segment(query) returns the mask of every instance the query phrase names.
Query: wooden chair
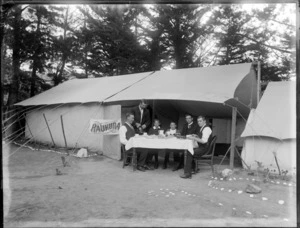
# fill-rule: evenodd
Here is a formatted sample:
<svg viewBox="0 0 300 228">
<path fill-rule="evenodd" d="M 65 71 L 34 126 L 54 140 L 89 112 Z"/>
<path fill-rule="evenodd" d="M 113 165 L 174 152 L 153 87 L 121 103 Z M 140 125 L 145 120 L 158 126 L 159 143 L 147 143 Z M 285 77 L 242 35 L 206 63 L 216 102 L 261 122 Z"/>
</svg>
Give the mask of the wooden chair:
<svg viewBox="0 0 300 228">
<path fill-rule="evenodd" d="M 133 154 L 132 151 L 128 152 L 127 150 L 126 152 L 125 145 L 121 144 L 121 148 L 123 159 L 123 169 L 125 166 L 126 162 L 129 157 L 131 160 L 132 161 Z"/>
<path fill-rule="evenodd" d="M 213 175 L 214 175 L 214 171 L 213 160 L 214 159 L 215 147 L 217 136 L 213 136 L 211 140 L 210 139 L 209 147 L 207 153 L 206 153 L 200 157 L 194 157 L 195 167 L 195 171 L 198 172 L 198 168 L 199 164 L 204 164 L 209 165 L 211 166 Z"/>
</svg>

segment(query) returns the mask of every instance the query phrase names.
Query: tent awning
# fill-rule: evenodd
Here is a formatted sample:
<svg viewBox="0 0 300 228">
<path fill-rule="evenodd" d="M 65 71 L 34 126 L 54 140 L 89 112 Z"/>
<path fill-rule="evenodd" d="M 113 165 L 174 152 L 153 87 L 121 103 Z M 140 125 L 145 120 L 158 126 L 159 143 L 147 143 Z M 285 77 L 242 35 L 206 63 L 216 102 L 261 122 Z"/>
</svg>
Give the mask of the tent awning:
<svg viewBox="0 0 300 228">
<path fill-rule="evenodd" d="M 269 83 L 256 109 L 251 110 L 247 123 L 246 128 L 240 137 L 255 136 L 264 136 L 282 139 L 296 138 L 296 82 L 292 81 L 286 81 L 282 82 L 269 82 Z"/>
<path fill-rule="evenodd" d="M 254 71 L 251 71 L 251 63 L 245 63 L 243 64 L 238 64 L 200 68 L 190 68 L 165 71 L 156 71 L 151 76 L 127 89 L 110 98 L 105 100 L 104 102 L 112 102 L 128 100 L 138 100 L 142 98 L 150 100 L 184 100 L 210 102 L 219 103 L 223 103 L 228 100 L 242 94 L 238 91 L 239 87 L 243 89 L 242 93 L 249 101 L 249 97 L 256 101 L 256 95 L 254 90 L 251 98 L 248 89 L 256 90 L 256 81 Z"/>
</svg>

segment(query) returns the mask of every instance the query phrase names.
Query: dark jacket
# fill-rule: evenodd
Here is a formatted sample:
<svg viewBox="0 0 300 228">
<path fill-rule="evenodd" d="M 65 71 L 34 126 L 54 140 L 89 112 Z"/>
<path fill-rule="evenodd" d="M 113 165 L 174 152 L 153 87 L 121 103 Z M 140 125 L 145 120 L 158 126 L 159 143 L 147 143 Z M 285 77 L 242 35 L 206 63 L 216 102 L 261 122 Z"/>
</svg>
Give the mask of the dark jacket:
<svg viewBox="0 0 300 228">
<path fill-rule="evenodd" d="M 181 135 L 184 136 L 193 134 L 197 134 L 198 132 L 199 129 L 200 131 L 198 124 L 196 122 L 192 122 L 194 123 L 189 127 L 191 128 L 188 128 L 188 123 L 185 123 L 181 132 Z"/>
<path fill-rule="evenodd" d="M 151 126 L 151 118 L 148 108 L 144 109 L 142 118 L 142 122 L 141 119 L 141 113 L 139 107 L 139 106 L 132 108 L 131 112 L 134 116 L 134 121 L 132 125 L 133 125 L 136 130 L 137 130 L 136 125 L 136 123 L 141 123 L 141 125 L 146 125 L 146 128 L 147 129 L 143 130 L 147 132 Z"/>
</svg>

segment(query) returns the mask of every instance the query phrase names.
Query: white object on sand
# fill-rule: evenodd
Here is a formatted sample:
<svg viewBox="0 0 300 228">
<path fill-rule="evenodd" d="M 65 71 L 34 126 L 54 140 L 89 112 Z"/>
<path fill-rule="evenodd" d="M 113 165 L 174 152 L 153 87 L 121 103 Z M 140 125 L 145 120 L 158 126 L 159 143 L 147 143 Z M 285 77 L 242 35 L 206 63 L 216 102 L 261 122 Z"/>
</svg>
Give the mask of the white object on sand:
<svg viewBox="0 0 300 228">
<path fill-rule="evenodd" d="M 84 157 L 88 157 L 87 153 L 87 149 L 83 148 L 81 148 L 77 153 L 77 155 L 76 156 L 81 158 Z"/>
<path fill-rule="evenodd" d="M 278 203 L 282 205 L 284 204 L 284 201 L 283 200 L 279 200 Z"/>
</svg>

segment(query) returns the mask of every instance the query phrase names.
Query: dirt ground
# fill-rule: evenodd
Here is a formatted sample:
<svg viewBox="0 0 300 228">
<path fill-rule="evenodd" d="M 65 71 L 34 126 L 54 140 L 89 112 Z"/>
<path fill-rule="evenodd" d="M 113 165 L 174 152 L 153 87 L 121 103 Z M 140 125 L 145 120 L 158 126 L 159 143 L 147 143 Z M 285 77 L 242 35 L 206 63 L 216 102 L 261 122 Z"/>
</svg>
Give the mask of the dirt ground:
<svg viewBox="0 0 300 228">
<path fill-rule="evenodd" d="M 143 172 L 137 171 L 133 172 L 131 166 L 122 169 L 122 162 L 99 156 L 85 158 L 67 157 L 71 167 L 63 167 L 60 154 L 52 152 L 34 151 L 13 145 L 8 148 L 4 145 L 3 151 L 4 195 L 4 227 L 39 227 L 50 226 L 54 227 L 87 226 L 116 226 L 120 227 L 145 226 L 151 227 L 156 226 L 164 227 L 169 226 L 242 226 L 246 227 L 261 226 L 275 226 L 279 227 L 296 226 L 296 188 L 294 182 L 266 183 L 260 182 L 256 183 L 262 188 L 262 193 L 251 196 L 244 191 L 248 183 L 253 183 L 253 179 L 259 179 L 255 176 L 249 176 L 243 169 L 236 170 L 231 180 L 212 179 L 210 167 L 204 168 L 191 179 L 180 179 L 181 170 L 172 173 L 171 167 L 165 170 L 160 168 L 156 170 Z M 64 175 L 56 175 L 56 168 L 60 169 Z M 283 200 L 284 204 L 279 204 L 278 200 Z M 263 196 L 269 200 L 262 200 Z M 237 191 L 243 191 L 240 195 Z"/>
</svg>

